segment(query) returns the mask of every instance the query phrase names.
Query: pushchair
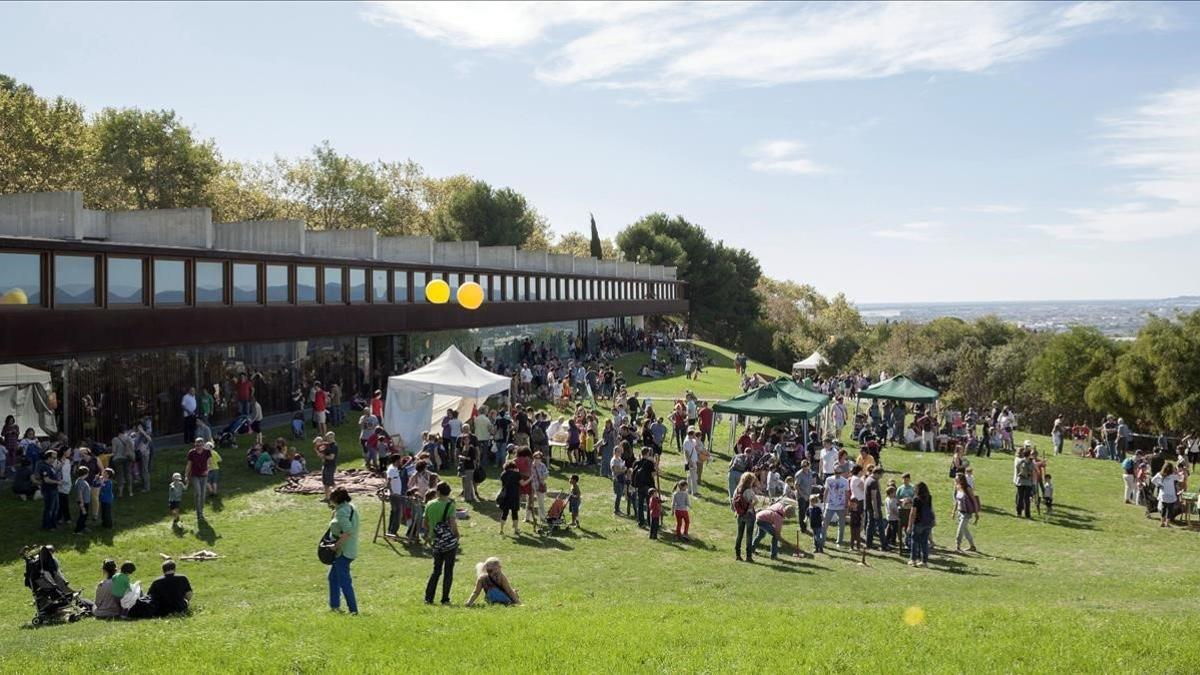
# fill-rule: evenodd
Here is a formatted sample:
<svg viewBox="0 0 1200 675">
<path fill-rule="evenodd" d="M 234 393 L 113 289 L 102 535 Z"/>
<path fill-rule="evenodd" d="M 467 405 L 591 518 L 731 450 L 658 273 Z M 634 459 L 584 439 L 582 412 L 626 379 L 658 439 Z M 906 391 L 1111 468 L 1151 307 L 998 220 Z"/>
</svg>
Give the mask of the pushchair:
<svg viewBox="0 0 1200 675">
<path fill-rule="evenodd" d="M 566 527 L 565 518 L 568 503 L 566 492 L 560 492 L 555 495 L 546 515 L 546 522 L 543 531 L 552 533 L 558 529 Z"/>
<path fill-rule="evenodd" d="M 36 613 L 31 623 L 35 626 L 59 622 L 72 623 L 82 618 L 92 615 L 92 604 L 80 598 L 80 593 L 72 589 L 61 573 L 59 564 L 54 555 L 53 546 L 34 545 L 26 547 L 20 552 L 26 564 L 24 582 L 33 594 Z"/>
<path fill-rule="evenodd" d="M 251 427 L 250 417 L 242 415 L 231 421 L 221 432 L 218 438 L 218 446 L 221 448 L 231 448 L 236 446 L 236 441 L 235 436 L 239 434 L 246 434 L 250 433 Z"/>
</svg>

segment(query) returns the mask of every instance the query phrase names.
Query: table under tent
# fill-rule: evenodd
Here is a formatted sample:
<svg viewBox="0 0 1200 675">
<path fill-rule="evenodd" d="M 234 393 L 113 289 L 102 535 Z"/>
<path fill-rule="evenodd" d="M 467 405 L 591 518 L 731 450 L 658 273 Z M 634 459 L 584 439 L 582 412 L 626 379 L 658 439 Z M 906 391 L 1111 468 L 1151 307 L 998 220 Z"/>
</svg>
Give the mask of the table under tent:
<svg viewBox="0 0 1200 675">
<path fill-rule="evenodd" d="M 917 403 L 936 404 L 941 394 L 936 390 L 921 384 L 904 375 L 897 375 L 890 378 L 874 384 L 858 392 L 855 412 L 858 413 L 859 402 L 863 399 L 874 399 L 900 401 L 908 403 Z"/>
</svg>

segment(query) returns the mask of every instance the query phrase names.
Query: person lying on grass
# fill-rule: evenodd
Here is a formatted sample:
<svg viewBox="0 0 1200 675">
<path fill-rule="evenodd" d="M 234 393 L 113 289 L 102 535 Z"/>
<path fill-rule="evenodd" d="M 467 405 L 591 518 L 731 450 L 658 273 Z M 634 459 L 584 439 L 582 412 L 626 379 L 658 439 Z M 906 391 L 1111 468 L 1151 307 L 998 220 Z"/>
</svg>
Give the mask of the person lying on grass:
<svg viewBox="0 0 1200 675">
<path fill-rule="evenodd" d="M 513 588 L 501 569 L 501 560 L 496 557 L 491 557 L 476 565 L 476 572 L 477 580 L 473 591 L 466 603 L 468 607 L 472 606 L 482 593 L 487 604 L 497 604 L 509 606 L 521 604 L 517 590 Z"/>
</svg>

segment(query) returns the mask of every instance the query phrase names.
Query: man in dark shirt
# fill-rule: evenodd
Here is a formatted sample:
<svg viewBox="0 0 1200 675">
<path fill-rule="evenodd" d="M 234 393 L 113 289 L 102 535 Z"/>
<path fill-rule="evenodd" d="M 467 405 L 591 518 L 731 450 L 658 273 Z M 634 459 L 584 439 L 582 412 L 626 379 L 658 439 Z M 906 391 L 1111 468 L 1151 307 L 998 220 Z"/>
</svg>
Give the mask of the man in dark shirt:
<svg viewBox="0 0 1200 675">
<path fill-rule="evenodd" d="M 883 472 L 882 468 L 876 466 L 871 475 L 866 480 L 866 524 L 867 528 L 866 545 L 869 550 L 872 546 L 874 536 L 878 536 L 881 548 L 885 551 L 889 550 L 884 537 L 884 527 L 886 523 L 886 518 L 882 508 L 882 500 L 880 480 Z"/>
<path fill-rule="evenodd" d="M 529 447 L 531 430 L 529 417 L 520 404 L 517 404 L 515 418 L 516 428 L 514 441 L 519 445 Z"/>
<path fill-rule="evenodd" d="M 174 561 L 168 560 L 162 563 L 163 574 L 152 583 L 149 589 L 149 594 L 153 600 L 158 616 L 165 616 L 187 612 L 193 594 L 191 585 L 187 577 L 182 575 L 175 575 L 176 565 Z"/>
<path fill-rule="evenodd" d="M 655 485 L 655 480 L 657 472 L 651 448 L 643 448 L 640 459 L 633 464 L 632 471 L 632 483 L 636 490 L 636 510 L 639 526 L 644 528 L 648 524 L 646 511 L 648 495 L 648 490 Z"/>
<path fill-rule="evenodd" d="M 205 498 L 207 490 L 207 478 L 211 456 L 211 452 L 206 445 L 204 439 L 197 437 L 193 446 L 187 454 L 185 473 L 185 480 L 189 480 L 193 491 L 196 513 L 198 521 L 204 519 L 203 511 Z"/>
</svg>

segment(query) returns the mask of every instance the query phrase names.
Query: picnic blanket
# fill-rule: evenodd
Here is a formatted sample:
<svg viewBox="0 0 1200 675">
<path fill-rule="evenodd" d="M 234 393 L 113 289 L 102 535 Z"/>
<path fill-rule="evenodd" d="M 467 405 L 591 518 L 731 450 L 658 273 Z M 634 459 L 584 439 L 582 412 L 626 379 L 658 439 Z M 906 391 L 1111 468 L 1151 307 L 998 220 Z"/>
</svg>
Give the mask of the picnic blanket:
<svg viewBox="0 0 1200 675">
<path fill-rule="evenodd" d="M 386 478 L 364 469 L 347 469 L 335 473 L 335 486 L 345 488 L 350 494 L 375 494 L 386 485 Z M 288 477 L 285 483 L 275 488 L 275 492 L 290 494 L 324 494 L 324 489 L 320 473 L 309 473 L 298 476 Z"/>
</svg>

